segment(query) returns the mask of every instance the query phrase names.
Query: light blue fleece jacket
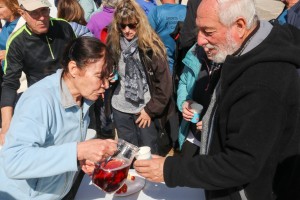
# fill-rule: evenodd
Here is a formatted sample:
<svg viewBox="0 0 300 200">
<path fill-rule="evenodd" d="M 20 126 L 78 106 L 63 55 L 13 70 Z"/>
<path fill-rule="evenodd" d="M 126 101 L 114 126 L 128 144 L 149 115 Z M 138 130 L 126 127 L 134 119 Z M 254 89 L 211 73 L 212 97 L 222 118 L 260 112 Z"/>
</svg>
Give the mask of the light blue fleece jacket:
<svg viewBox="0 0 300 200">
<path fill-rule="evenodd" d="M 87 22 L 88 22 L 93 13 L 97 11 L 97 7 L 94 1 L 95 0 L 77 0 L 83 9 L 84 11 L 84 17 Z"/>
<path fill-rule="evenodd" d="M 75 22 L 69 22 L 69 23 L 71 26 L 77 38 L 80 37 L 84 36 L 88 36 L 93 37 L 93 35 L 87 27 L 83 25 L 79 24 Z"/>
<path fill-rule="evenodd" d="M 45 78 L 31 86 L 27 91 L 25 91 L 16 105 L 15 112 L 6 137 L 6 141 L 0 153 L 0 199 L 11 200 L 11 199 L 26 200 L 39 200 L 62 199 L 71 188 L 75 174 L 78 169 L 77 162 L 77 143 L 85 140 L 87 128 L 89 123 L 88 109 L 93 102 L 85 99 L 81 109 L 75 102 L 71 94 L 61 77 L 62 71 L 60 68 L 56 73 Z"/>
<path fill-rule="evenodd" d="M 195 86 L 196 80 L 199 74 L 202 65 L 199 61 L 197 57 L 196 48 L 196 44 L 191 47 L 191 48 L 187 53 L 185 57 L 182 61 L 185 66 L 181 75 L 177 91 L 177 105 L 178 109 L 182 112 L 182 104 L 187 100 L 192 100 L 193 91 Z M 182 120 L 182 121 L 179 128 L 179 133 L 178 137 L 179 147 L 181 150 L 182 145 L 186 138 L 188 134 L 189 128 L 189 122 L 183 119 Z"/>
</svg>

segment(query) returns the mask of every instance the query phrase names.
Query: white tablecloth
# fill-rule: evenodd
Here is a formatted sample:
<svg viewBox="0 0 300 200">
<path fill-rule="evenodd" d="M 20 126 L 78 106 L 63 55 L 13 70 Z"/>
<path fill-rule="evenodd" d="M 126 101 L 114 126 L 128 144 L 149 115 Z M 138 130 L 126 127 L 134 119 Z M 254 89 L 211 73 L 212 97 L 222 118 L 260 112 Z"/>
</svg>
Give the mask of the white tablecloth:
<svg viewBox="0 0 300 200">
<path fill-rule="evenodd" d="M 135 193 L 128 196 L 121 197 L 117 197 L 111 194 L 107 194 L 97 188 L 93 185 L 90 185 L 91 178 L 89 176 L 85 175 L 83 179 L 74 200 L 98 200 L 102 199 L 109 200 L 119 200 L 117 199 L 124 200 L 205 200 L 204 193 L 203 189 L 198 189 L 183 187 L 169 188 L 163 183 L 153 183 L 146 180 L 144 188 L 140 191 Z M 130 175 L 138 176 L 134 169 L 130 169 Z"/>
</svg>

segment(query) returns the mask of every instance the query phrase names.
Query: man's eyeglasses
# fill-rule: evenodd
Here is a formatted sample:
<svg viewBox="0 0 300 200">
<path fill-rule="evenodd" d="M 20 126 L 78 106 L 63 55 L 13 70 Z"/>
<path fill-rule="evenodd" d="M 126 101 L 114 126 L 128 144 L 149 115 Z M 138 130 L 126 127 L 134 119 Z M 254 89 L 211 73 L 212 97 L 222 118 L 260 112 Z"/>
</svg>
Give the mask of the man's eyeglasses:
<svg viewBox="0 0 300 200">
<path fill-rule="evenodd" d="M 42 16 L 47 17 L 50 13 L 50 8 L 46 7 L 48 8 L 44 8 L 32 11 L 29 11 L 25 9 L 22 10 L 24 10 L 33 18 L 39 18 L 42 14 Z"/>
<path fill-rule="evenodd" d="M 121 29 L 125 29 L 127 27 L 130 29 L 135 29 L 137 27 L 138 23 L 132 23 L 126 24 L 120 23 L 119 26 Z"/>
</svg>

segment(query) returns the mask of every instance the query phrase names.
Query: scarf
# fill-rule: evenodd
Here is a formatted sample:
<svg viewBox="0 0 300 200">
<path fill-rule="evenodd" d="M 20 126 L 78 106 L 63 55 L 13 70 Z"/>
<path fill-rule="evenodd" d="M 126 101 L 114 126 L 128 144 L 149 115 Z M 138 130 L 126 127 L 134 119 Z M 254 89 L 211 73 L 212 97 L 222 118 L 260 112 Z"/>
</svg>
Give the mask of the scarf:
<svg viewBox="0 0 300 200">
<path fill-rule="evenodd" d="M 125 98 L 136 103 L 143 102 L 144 100 L 144 94 L 148 91 L 148 87 L 147 83 L 146 76 L 143 66 L 140 60 L 138 48 L 137 37 L 130 41 L 128 41 L 123 37 L 121 37 L 120 43 L 125 64 Z"/>
</svg>

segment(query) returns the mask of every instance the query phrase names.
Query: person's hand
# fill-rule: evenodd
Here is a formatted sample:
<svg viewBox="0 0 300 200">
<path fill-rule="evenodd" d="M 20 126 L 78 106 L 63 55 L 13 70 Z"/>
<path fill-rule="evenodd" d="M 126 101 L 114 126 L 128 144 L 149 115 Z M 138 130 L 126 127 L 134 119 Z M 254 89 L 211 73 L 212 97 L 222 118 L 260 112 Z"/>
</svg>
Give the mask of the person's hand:
<svg viewBox="0 0 300 200">
<path fill-rule="evenodd" d="M 202 131 L 202 121 L 198 121 L 200 122 L 196 123 L 196 129 L 200 131 Z"/>
<path fill-rule="evenodd" d="M 87 160 L 83 160 L 79 161 L 81 169 L 87 174 L 90 176 L 92 175 L 96 165 L 95 164 L 94 162 Z"/>
<path fill-rule="evenodd" d="M 113 83 L 117 81 L 115 79 L 114 81 L 114 76 L 115 74 L 113 72 L 109 74 L 109 78 L 108 79 L 110 83 Z"/>
<path fill-rule="evenodd" d="M 5 60 L 6 52 L 6 50 L 1 50 L 0 53 L 0 61 Z"/>
<path fill-rule="evenodd" d="M 191 109 L 191 105 L 193 102 L 192 100 L 189 100 L 185 101 L 182 105 L 182 115 L 184 120 L 189 121 L 193 118 L 194 113 Z"/>
<path fill-rule="evenodd" d="M 166 157 L 156 156 L 158 155 L 152 155 L 152 159 L 148 160 L 136 160 L 134 163 L 134 167 L 137 173 L 145 178 L 150 181 L 155 182 L 164 182 L 163 169 L 164 164 Z"/>
<path fill-rule="evenodd" d="M 88 140 L 77 144 L 77 159 L 80 161 L 84 160 L 88 160 L 92 162 L 97 163 L 102 161 L 107 157 L 114 154 L 114 153 L 117 149 L 117 141 L 110 139 L 105 140 L 97 139 L 91 139 L 93 140 Z"/>
<path fill-rule="evenodd" d="M 142 109 L 142 110 L 139 114 L 139 116 L 135 122 L 140 128 L 145 128 L 146 126 L 149 127 L 151 123 L 151 119 L 149 115 L 148 115 L 144 109 Z"/>
</svg>

